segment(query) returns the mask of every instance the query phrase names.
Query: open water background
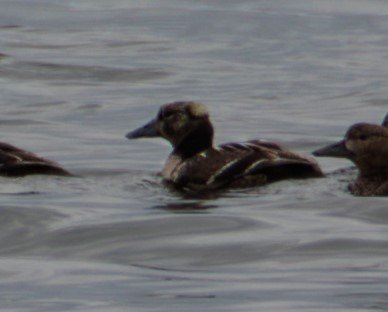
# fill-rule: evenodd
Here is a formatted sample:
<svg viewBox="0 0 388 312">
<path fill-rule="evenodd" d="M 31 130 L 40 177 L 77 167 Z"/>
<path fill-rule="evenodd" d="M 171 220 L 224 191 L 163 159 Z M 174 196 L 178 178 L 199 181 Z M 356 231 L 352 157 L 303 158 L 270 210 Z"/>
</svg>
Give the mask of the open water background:
<svg viewBox="0 0 388 312">
<path fill-rule="evenodd" d="M 363 311 L 386 311 L 388 307 L 388 198 L 355 198 L 347 192 L 346 185 L 356 175 L 353 169 L 335 175 L 337 169 L 349 167 L 350 162 L 333 159 L 318 159 L 328 178 L 302 181 L 285 181 L 261 188 L 229 191 L 209 199 L 189 199 L 163 188 L 157 175 L 170 150 L 168 144 L 159 140 L 127 141 L 123 136 L 155 115 L 160 104 L 177 100 L 199 100 L 209 105 L 218 143 L 258 138 L 273 140 L 303 154 L 339 139 L 351 124 L 360 121 L 379 123 L 388 111 L 388 2 L 379 0 L 295 1 L 214 0 L 210 1 L 178 0 L 146 1 L 108 0 L 0 0 L 0 139 L 57 161 L 76 174 L 79 178 L 30 177 L 19 179 L 0 178 L 0 310 L 5 311 Z"/>
</svg>

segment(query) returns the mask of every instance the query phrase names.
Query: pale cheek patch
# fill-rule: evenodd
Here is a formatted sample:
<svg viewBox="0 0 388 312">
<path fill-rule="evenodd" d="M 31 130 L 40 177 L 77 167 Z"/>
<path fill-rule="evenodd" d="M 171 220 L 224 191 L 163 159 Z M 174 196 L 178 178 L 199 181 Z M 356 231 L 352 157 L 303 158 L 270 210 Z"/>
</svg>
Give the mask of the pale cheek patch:
<svg viewBox="0 0 388 312">
<path fill-rule="evenodd" d="M 178 132 L 184 125 L 184 122 L 183 121 L 179 119 L 180 120 L 178 120 L 174 123 L 171 125 L 171 129 L 172 128 L 174 132 Z"/>
<path fill-rule="evenodd" d="M 208 110 L 207 110 L 206 106 L 200 103 L 194 103 L 189 106 L 189 111 L 192 116 L 197 118 L 205 116 L 208 114 Z"/>
<path fill-rule="evenodd" d="M 355 144 L 353 140 L 348 140 L 350 141 L 346 141 L 345 146 L 348 151 L 354 152 L 355 146 Z"/>
</svg>

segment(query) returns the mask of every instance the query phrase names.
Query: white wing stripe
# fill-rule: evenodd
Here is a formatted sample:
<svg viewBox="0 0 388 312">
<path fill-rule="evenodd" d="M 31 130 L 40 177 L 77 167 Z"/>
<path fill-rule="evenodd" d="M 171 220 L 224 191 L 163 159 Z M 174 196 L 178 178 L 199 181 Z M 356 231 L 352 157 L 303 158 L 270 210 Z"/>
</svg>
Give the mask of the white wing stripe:
<svg viewBox="0 0 388 312">
<path fill-rule="evenodd" d="M 240 161 L 240 158 L 233 160 L 229 162 L 222 167 L 218 170 L 207 180 L 206 184 L 208 185 L 214 183 L 215 179 L 220 175 L 226 170 L 232 166 L 239 161 Z"/>
<path fill-rule="evenodd" d="M 261 159 L 253 163 L 248 167 L 245 169 L 244 174 L 248 173 L 248 172 L 259 164 L 261 163 L 268 162 L 272 162 L 272 160 L 266 159 Z"/>
</svg>

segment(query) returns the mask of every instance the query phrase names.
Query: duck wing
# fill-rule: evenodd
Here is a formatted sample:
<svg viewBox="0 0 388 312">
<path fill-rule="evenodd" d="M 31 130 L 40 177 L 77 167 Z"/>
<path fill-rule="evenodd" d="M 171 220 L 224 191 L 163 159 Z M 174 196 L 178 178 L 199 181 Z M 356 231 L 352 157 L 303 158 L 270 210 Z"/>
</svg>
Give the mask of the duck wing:
<svg viewBox="0 0 388 312">
<path fill-rule="evenodd" d="M 54 163 L 41 157 L 40 157 L 35 154 L 16 147 L 10 144 L 2 142 L 0 142 L 0 164 L 14 163 L 25 162 L 35 162 Z"/>
<path fill-rule="evenodd" d="M 323 175 L 319 167 L 315 161 L 291 152 L 273 143 L 255 140 L 239 143 L 229 143 L 221 145 L 216 149 L 209 151 L 203 156 L 199 155 L 189 161 L 181 168 L 180 173 L 175 181 L 179 185 L 191 188 L 204 189 L 216 189 L 229 186 L 234 187 L 247 187 L 269 183 L 283 179 L 292 178 L 298 178 L 319 177 Z"/>
<path fill-rule="evenodd" d="M 256 140 L 239 143 L 238 148 L 235 144 L 222 146 L 227 149 L 232 147 L 241 149 L 245 148 L 248 153 L 243 157 L 233 163 L 213 178 L 215 182 L 229 180 L 238 185 L 240 183 L 244 185 L 251 182 L 254 184 L 259 182 L 269 183 L 285 179 L 297 179 L 323 176 L 322 172 L 315 160 L 300 155 L 289 151 L 272 142 L 268 142 Z"/>
<path fill-rule="evenodd" d="M 0 175 L 12 177 L 16 177 L 28 175 L 33 174 L 40 174 L 63 175 L 70 176 L 71 174 L 67 171 L 59 166 L 56 162 L 40 157 L 35 154 L 16 147 L 8 143 L 0 142 Z"/>
<path fill-rule="evenodd" d="M 250 141 L 241 142 L 235 143 L 237 142 L 226 143 L 219 146 L 220 151 L 221 150 L 233 152 L 234 151 L 261 151 L 263 148 L 275 151 L 286 151 L 281 146 L 275 143 L 261 140 L 248 140 Z"/>
</svg>

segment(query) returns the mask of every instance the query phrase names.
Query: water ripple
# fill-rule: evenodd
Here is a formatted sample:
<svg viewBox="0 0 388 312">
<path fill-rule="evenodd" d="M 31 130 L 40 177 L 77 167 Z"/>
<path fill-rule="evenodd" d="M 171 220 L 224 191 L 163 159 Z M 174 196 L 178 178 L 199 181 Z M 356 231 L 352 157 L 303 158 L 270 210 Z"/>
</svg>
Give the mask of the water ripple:
<svg viewBox="0 0 388 312">
<path fill-rule="evenodd" d="M 128 69 L 112 68 L 101 66 L 94 66 L 78 65 L 35 62 L 20 62 L 16 61 L 6 64 L 0 65 L 0 77 L 12 79 L 25 80 L 35 79 L 42 80 L 56 80 L 60 81 L 64 80 L 98 82 L 139 82 L 147 80 L 161 79 L 171 76 L 171 73 L 157 68 L 142 68 Z"/>
</svg>

